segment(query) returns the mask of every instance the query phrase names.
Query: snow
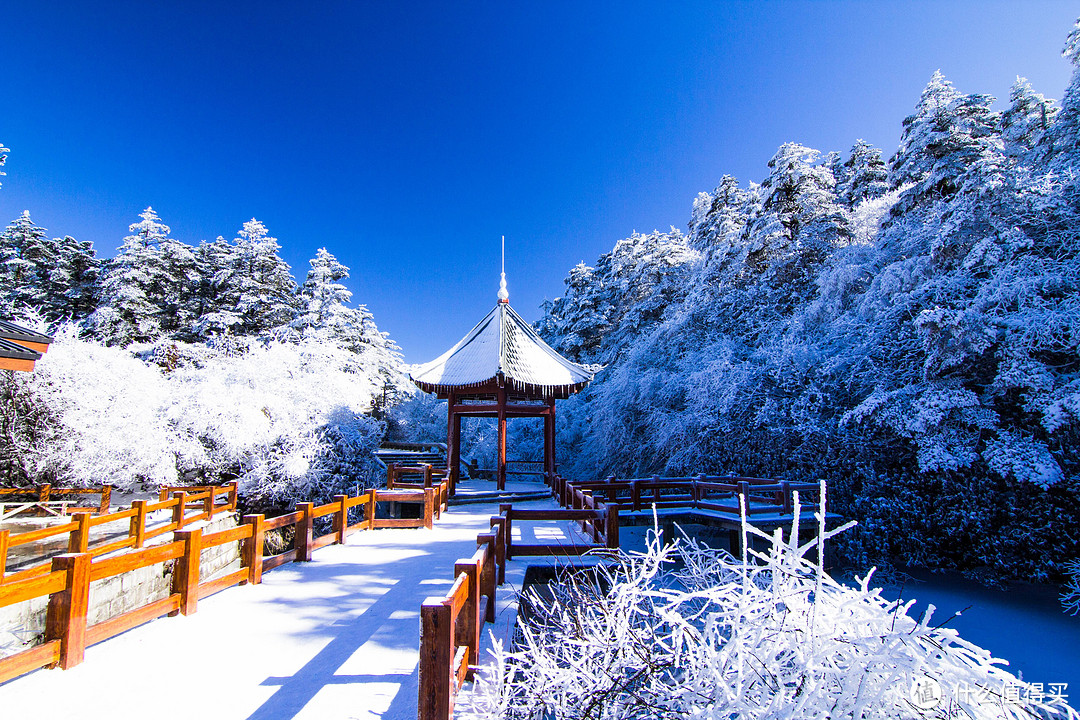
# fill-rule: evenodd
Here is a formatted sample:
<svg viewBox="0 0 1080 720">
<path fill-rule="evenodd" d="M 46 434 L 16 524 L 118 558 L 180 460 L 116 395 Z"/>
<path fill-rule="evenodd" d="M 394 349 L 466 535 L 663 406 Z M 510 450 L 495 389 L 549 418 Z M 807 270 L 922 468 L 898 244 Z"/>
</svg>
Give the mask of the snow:
<svg viewBox="0 0 1080 720">
<path fill-rule="evenodd" d="M 162 618 L 87 649 L 85 663 L 70 670 L 40 670 L 0 686 L 2 717 L 144 720 L 151 708 L 174 707 L 176 717 L 320 720 L 355 719 L 415 720 L 418 685 L 419 608 L 426 597 L 442 595 L 451 586 L 453 563 L 475 552 L 477 533 L 488 530 L 488 517 L 499 513 L 497 503 L 453 507 L 431 529 L 387 529 L 354 533 L 345 545 L 332 545 L 316 552 L 312 563 L 291 563 L 263 575 L 262 585 L 235 587 L 200 601 L 195 615 Z M 508 583 L 497 589 L 500 613 L 495 629 L 504 635 L 516 610 L 512 599 L 525 567 L 521 561 L 508 564 Z M 516 529 L 517 539 L 532 542 L 535 534 L 568 537 L 551 523 L 528 523 Z"/>
<path fill-rule="evenodd" d="M 413 370 L 410 378 L 428 392 L 456 387 L 482 385 L 496 380 L 500 373 L 515 387 L 529 386 L 548 389 L 569 387 L 572 393 L 592 380 L 595 370 L 572 362 L 562 357 L 542 340 L 535 330 L 518 315 L 507 303 L 499 302 L 465 337 L 440 357 Z"/>
</svg>

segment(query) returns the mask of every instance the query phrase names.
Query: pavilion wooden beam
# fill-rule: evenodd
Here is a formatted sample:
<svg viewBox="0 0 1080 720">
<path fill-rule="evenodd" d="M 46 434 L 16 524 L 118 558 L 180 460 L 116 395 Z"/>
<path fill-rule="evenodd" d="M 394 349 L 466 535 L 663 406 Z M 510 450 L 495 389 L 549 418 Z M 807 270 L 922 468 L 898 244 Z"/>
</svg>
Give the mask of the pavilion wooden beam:
<svg viewBox="0 0 1080 720">
<path fill-rule="evenodd" d="M 35 362 L 34 360 L 0 357 L 0 370 L 8 370 L 29 372 L 33 371 Z"/>
</svg>

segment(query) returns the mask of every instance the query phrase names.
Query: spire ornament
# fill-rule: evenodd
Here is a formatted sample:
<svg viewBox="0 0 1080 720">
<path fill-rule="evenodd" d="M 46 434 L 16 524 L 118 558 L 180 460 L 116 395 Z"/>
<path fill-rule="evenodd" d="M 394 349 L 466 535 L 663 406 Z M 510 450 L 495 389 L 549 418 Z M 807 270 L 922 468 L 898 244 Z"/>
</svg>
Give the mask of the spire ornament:
<svg viewBox="0 0 1080 720">
<path fill-rule="evenodd" d="M 499 303 L 508 304 L 508 293 L 505 272 L 505 237 L 503 234 L 502 239 L 502 260 L 500 286 L 497 295 Z"/>
</svg>

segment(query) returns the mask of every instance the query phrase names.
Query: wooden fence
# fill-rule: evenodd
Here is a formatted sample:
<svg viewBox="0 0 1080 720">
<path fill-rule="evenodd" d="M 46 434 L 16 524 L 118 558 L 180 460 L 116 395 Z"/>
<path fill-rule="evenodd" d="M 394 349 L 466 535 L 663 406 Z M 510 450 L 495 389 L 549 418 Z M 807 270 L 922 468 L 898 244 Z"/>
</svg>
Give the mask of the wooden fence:
<svg viewBox="0 0 1080 720">
<path fill-rule="evenodd" d="M 329 504 L 300 503 L 292 513 L 268 519 L 262 514 L 245 516 L 240 527 L 204 534 L 201 528 L 183 529 L 183 525 L 212 516 L 213 504 L 200 497 L 198 502 L 205 503 L 197 517 L 187 517 L 183 510 L 190 504 L 184 491 L 173 492 L 173 497 L 156 503 L 135 502 L 143 505 L 114 515 L 132 518 L 132 525 L 150 509 L 172 508 L 180 520 L 153 530 L 155 534 L 174 532 L 172 542 L 134 550 L 107 558 L 94 557 L 108 550 L 83 546 L 54 557 L 46 565 L 8 576 L 0 586 L 0 608 L 41 597 L 49 598 L 44 644 L 0 659 L 0 683 L 42 667 L 70 668 L 82 662 L 85 648 L 163 615 L 193 614 L 202 598 L 234 585 L 261 582 L 262 573 L 291 561 L 311 561 L 314 550 L 336 543 L 344 543 L 347 535 L 360 530 L 396 527 L 431 527 L 436 507 L 436 488 L 419 491 L 392 491 L 370 490 L 355 497 L 339 495 Z M 90 583 L 149 566 L 174 562 L 171 595 L 90 627 L 87 623 Z M 204 579 L 200 571 L 202 550 L 233 542 L 241 543 L 241 568 L 215 579 Z M 294 547 L 283 554 L 264 557 L 265 532 L 295 526 Z M 423 505 L 423 516 L 413 519 L 377 518 L 376 507 L 379 502 L 416 503 Z M 331 516 L 330 532 L 315 536 L 315 519 Z M 360 507 L 362 519 L 350 524 L 349 511 Z M 113 549 L 124 549 L 132 538 L 114 543 Z M 100 518 L 80 517 L 83 524 Z M 40 532 L 15 535 L 17 540 Z M 217 497 L 222 493 L 210 491 L 206 497 Z M 142 540 L 152 535 L 144 529 Z"/>
<path fill-rule="evenodd" d="M 698 475 L 694 477 L 660 478 L 618 480 L 611 478 L 605 481 L 572 483 L 558 476 L 554 477 L 553 490 L 561 505 L 577 508 L 580 494 L 595 495 L 622 511 L 636 512 L 649 509 L 654 505 L 659 508 L 685 508 L 739 514 L 739 497 L 743 498 L 748 516 L 767 514 L 791 514 L 793 492 L 819 491 L 817 483 L 800 483 L 754 478 Z"/>
<path fill-rule="evenodd" d="M 29 509 L 40 509 L 49 514 L 68 514 L 76 512 L 94 512 L 106 515 L 110 508 L 112 486 L 107 484 L 97 488 L 55 487 L 50 484 L 43 484 L 28 488 L 0 488 L 0 519 L 12 514 L 8 507 L 14 505 L 19 512 Z M 98 495 L 99 499 L 96 505 L 89 506 L 80 504 L 81 500 L 60 500 L 56 498 L 71 495 L 77 496 L 88 495 Z M 24 499 L 33 497 L 32 501 Z M 10 500 L 4 498 L 20 498 Z"/>
<path fill-rule="evenodd" d="M 88 511 L 74 512 L 72 522 L 23 533 L 11 534 L 10 530 L 0 530 L 0 585 L 51 573 L 51 564 L 49 560 L 7 575 L 7 560 L 9 551 L 16 547 L 68 535 L 67 553 L 88 553 L 94 557 L 127 549 L 142 549 L 147 541 L 170 532 L 181 530 L 187 525 L 202 520 L 209 520 L 219 513 L 236 511 L 236 483 L 220 487 L 174 488 L 163 489 L 160 501 L 135 500 L 129 509 L 98 515 Z M 127 519 L 128 527 L 124 537 L 90 543 L 91 528 Z M 171 511 L 170 521 L 148 526 L 148 515 L 163 510 Z"/>
<path fill-rule="evenodd" d="M 386 486 L 388 490 L 403 489 L 419 489 L 436 488 L 437 502 L 445 505 L 448 499 L 454 495 L 454 482 L 447 468 L 425 463 L 410 465 L 392 462 L 387 465 L 387 475 Z"/>
<path fill-rule="evenodd" d="M 478 550 L 469 558 L 456 561 L 454 568 L 455 581 L 445 596 L 428 598 L 421 607 L 421 623 L 418 706 L 418 720 L 449 720 L 452 716 L 456 696 L 463 683 L 470 678 L 478 661 L 482 624 L 495 621 L 495 587 L 505 582 L 505 562 L 515 555 L 579 555 L 596 548 L 618 548 L 618 509 L 613 506 L 605 506 L 579 490 L 578 507 L 566 509 L 527 510 L 514 508 L 512 504 L 500 505 L 500 515 L 490 518 L 491 531 L 477 536 Z M 572 521 L 581 523 L 582 529 L 593 539 L 593 544 L 514 544 L 511 537 L 514 521 Z"/>
</svg>

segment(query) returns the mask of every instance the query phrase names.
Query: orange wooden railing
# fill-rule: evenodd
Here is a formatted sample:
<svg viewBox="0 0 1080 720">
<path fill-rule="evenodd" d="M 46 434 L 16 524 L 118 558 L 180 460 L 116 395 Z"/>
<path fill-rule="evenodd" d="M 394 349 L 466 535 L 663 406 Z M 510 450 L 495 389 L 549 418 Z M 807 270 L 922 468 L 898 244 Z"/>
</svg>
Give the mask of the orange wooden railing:
<svg viewBox="0 0 1080 720">
<path fill-rule="evenodd" d="M 500 505 L 500 514 L 490 518 L 491 531 L 477 536 L 478 549 L 471 558 L 457 561 L 454 568 L 455 581 L 445 596 L 428 598 L 421 607 L 420 670 L 418 700 L 418 720 L 449 720 L 452 716 L 456 696 L 463 683 L 470 678 L 479 656 L 480 630 L 484 621 L 495 622 L 495 588 L 505 581 L 505 563 L 515 555 L 578 555 L 601 548 L 617 548 L 619 540 L 618 509 L 598 502 L 587 494 L 578 492 L 577 507 L 566 509 L 515 509 L 512 504 Z M 593 544 L 514 544 L 511 537 L 514 521 L 577 521 L 593 540 Z"/>
<path fill-rule="evenodd" d="M 686 508 L 708 510 L 739 514 L 739 496 L 744 499 L 747 515 L 792 512 L 792 498 L 794 492 L 818 491 L 817 483 L 801 483 L 754 478 L 699 475 L 695 477 L 661 478 L 618 480 L 612 477 L 605 481 L 572 483 L 556 475 L 552 484 L 556 499 L 565 506 L 574 507 L 580 494 L 594 494 L 623 511 L 640 511 L 655 506 L 659 508 Z"/>
<path fill-rule="evenodd" d="M 68 553 L 89 553 L 96 556 L 131 548 L 140 550 L 148 540 L 183 528 L 187 525 L 202 520 L 209 520 L 218 514 L 236 511 L 236 482 L 221 487 L 171 488 L 163 489 L 158 503 L 136 499 L 128 509 L 100 515 L 87 511 L 74 512 L 71 522 L 28 532 L 11 534 L 9 530 L 0 530 L 0 584 L 44 575 L 50 572 L 51 564 L 49 558 L 39 564 L 8 574 L 6 570 L 9 550 L 19 546 L 42 541 L 68 534 Z M 130 520 L 125 537 L 90 543 L 90 528 L 126 519 Z M 171 510 L 171 520 L 148 527 L 148 516 L 161 510 Z"/>
<path fill-rule="evenodd" d="M 109 511 L 111 499 L 112 485 L 106 484 L 97 488 L 55 487 L 47 483 L 28 488 L 0 488 L 0 502 L 7 502 L 1 499 L 5 497 L 32 496 L 36 499 L 32 502 L 54 504 L 58 502 L 54 498 L 67 495 L 99 495 L 98 504 L 91 506 L 82 506 L 75 503 L 63 506 L 61 510 L 66 514 L 82 511 L 94 512 L 104 514 Z"/>
<path fill-rule="evenodd" d="M 439 502 L 445 503 L 447 499 L 455 495 L 455 488 L 453 480 L 447 468 L 424 463 L 416 465 L 408 465 L 390 462 L 387 466 L 387 479 L 386 486 L 388 490 L 397 489 L 421 489 L 433 487 L 440 490 Z"/>
<path fill-rule="evenodd" d="M 177 520 L 153 531 L 155 535 L 173 531 L 173 541 L 106 558 L 94 557 L 103 553 L 102 547 L 90 550 L 84 545 L 55 557 L 40 570 L 36 568 L 9 576 L 0 586 L 0 607 L 48 596 L 49 604 L 44 644 L 0 659 L 0 682 L 43 667 L 72 667 L 83 661 L 84 648 L 163 615 L 193 614 L 200 599 L 234 585 L 261 582 L 262 573 L 291 561 L 310 561 L 315 550 L 334 543 L 344 543 L 348 535 L 360 530 L 396 527 L 431 527 L 436 510 L 436 487 L 417 491 L 369 490 L 354 497 L 339 495 L 329 504 L 299 503 L 293 513 L 271 518 L 258 514 L 245 516 L 240 527 L 204 534 L 202 528 L 184 529 L 182 525 L 204 519 L 209 507 L 201 497 L 191 501 L 183 490 L 157 503 L 135 502 L 142 506 L 116 514 L 132 518 L 133 525 L 149 511 L 171 507 Z M 89 583 L 163 562 L 173 562 L 172 593 L 167 597 L 92 626 L 87 626 Z M 241 568 L 211 581 L 201 577 L 201 550 L 233 542 L 241 542 Z M 293 525 L 296 529 L 293 549 L 279 555 L 264 556 L 265 532 Z M 413 519 L 377 518 L 375 509 L 380 502 L 415 503 L 423 505 L 423 516 Z M 331 516 L 330 532 L 315 536 L 316 519 Z M 87 516 L 62 528 L 73 533 L 76 525 L 101 520 Z M 349 523 L 349 511 L 358 507 L 362 516 L 357 522 Z M 192 502 L 200 504 L 198 514 L 189 517 L 185 512 Z M 152 535 L 144 528 L 139 536 L 144 541 Z M 14 536 L 19 539 L 42 531 Z M 494 585 L 489 592 L 494 603 Z"/>
</svg>

